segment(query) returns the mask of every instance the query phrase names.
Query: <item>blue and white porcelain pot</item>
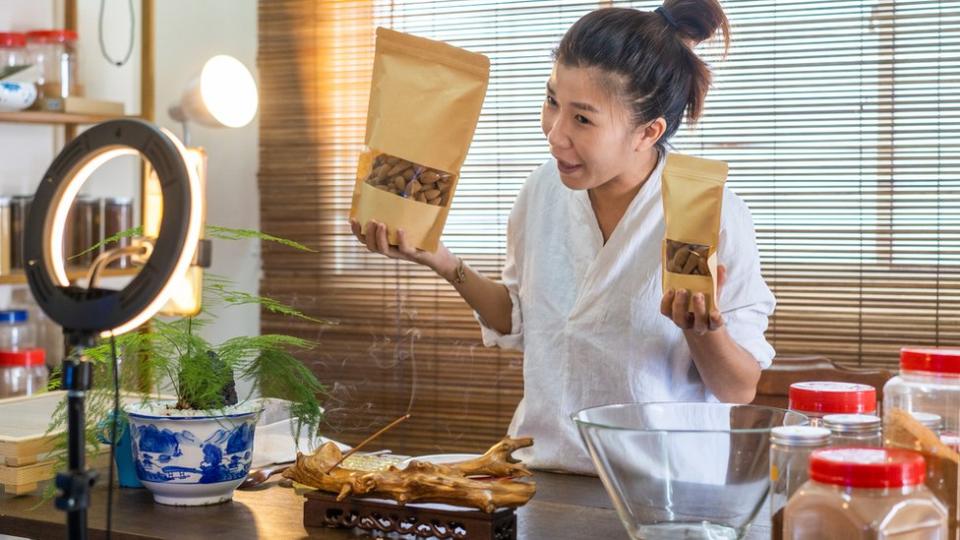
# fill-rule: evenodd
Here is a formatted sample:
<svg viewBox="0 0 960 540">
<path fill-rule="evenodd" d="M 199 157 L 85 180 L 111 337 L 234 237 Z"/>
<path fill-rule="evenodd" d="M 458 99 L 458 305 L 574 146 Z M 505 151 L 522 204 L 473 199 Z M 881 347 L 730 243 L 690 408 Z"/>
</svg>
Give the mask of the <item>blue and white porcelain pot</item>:
<svg viewBox="0 0 960 540">
<path fill-rule="evenodd" d="M 33 104 L 37 97 L 37 89 L 35 85 L 31 83 L 4 81 L 0 81 L 0 112 L 19 111 L 28 108 Z"/>
<path fill-rule="evenodd" d="M 261 408 L 259 402 L 245 403 L 215 411 L 189 411 L 173 409 L 173 402 L 152 402 L 143 404 L 127 405 L 126 410 L 129 419 L 133 458 L 138 478 L 153 495 L 157 503 L 180 506 L 194 506 L 215 504 L 231 500 L 235 489 L 248 474 L 253 455 L 253 443 L 255 427 Z"/>
</svg>

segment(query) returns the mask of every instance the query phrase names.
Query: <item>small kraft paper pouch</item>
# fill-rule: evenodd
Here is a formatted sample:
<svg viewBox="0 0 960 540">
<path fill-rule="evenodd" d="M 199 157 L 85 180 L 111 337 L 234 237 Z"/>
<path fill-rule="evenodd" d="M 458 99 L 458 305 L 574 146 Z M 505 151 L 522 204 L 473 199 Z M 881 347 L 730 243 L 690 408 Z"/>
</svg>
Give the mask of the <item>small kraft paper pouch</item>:
<svg viewBox="0 0 960 540">
<path fill-rule="evenodd" d="M 690 291 L 687 311 L 692 311 L 693 295 L 701 292 L 705 298 L 707 314 L 717 305 L 717 254 L 720 232 L 723 190 L 729 168 L 725 162 L 694 157 L 671 152 L 667 157 L 662 177 L 661 185 L 665 224 L 665 236 L 662 248 L 663 278 L 663 291 L 685 289 Z"/>
<path fill-rule="evenodd" d="M 456 190 L 460 170 L 470 147 L 488 85 L 490 61 L 486 56 L 461 49 L 448 44 L 378 27 L 365 139 L 366 148 L 359 158 L 350 216 L 364 227 L 371 219 L 386 224 L 390 244 L 397 245 L 397 229 L 402 228 L 409 243 L 419 249 L 435 253 Z"/>
</svg>

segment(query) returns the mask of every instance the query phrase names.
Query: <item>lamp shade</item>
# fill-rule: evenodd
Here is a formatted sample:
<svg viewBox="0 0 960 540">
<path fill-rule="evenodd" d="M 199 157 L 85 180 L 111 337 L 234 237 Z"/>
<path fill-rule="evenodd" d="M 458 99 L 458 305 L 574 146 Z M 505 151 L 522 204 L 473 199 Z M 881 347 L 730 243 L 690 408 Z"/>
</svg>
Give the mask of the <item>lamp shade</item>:
<svg viewBox="0 0 960 540">
<path fill-rule="evenodd" d="M 258 106 L 258 96 L 256 84 L 250 71 L 237 59 L 228 55 L 217 55 L 207 60 L 198 76 L 194 77 L 184 90 L 179 103 L 170 108 L 169 113 L 173 119 L 181 122 L 188 121 L 211 127 L 242 127 L 248 124 L 256 114 Z"/>
</svg>

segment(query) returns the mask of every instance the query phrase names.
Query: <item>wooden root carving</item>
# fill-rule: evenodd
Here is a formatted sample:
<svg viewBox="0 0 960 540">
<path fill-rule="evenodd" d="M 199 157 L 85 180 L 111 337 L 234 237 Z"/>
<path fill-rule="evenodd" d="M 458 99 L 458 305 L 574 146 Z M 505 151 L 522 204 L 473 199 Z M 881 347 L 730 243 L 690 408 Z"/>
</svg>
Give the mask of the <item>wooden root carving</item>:
<svg viewBox="0 0 960 540">
<path fill-rule="evenodd" d="M 501 507 L 517 507 L 526 503 L 535 493 L 535 483 L 513 480 L 512 477 L 524 477 L 532 475 L 527 468 L 512 456 L 512 451 L 533 445 L 533 438 L 511 438 L 507 437 L 490 448 L 483 456 L 464 462 L 440 465 L 413 460 L 404 470 L 391 465 L 386 471 L 367 472 L 337 467 L 328 473 L 324 473 L 343 455 L 333 443 L 324 444 L 312 455 L 298 454 L 296 463 L 284 472 L 284 476 L 307 486 L 338 494 L 337 499 L 342 500 L 349 496 L 366 496 L 392 499 L 401 505 L 411 502 L 431 502 L 472 507 L 490 513 Z M 496 478 L 492 480 L 467 478 L 482 475 Z"/>
</svg>

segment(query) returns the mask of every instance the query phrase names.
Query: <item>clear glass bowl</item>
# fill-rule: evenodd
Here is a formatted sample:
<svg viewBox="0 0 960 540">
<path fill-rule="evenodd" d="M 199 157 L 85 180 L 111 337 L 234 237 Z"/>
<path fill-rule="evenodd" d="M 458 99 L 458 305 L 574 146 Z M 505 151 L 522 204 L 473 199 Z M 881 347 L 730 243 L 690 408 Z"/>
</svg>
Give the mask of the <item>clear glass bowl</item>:
<svg viewBox="0 0 960 540">
<path fill-rule="evenodd" d="M 743 405 L 674 402 L 617 404 L 585 409 L 572 416 L 586 445 L 603 483 L 628 533 L 635 539 L 741 539 L 763 504 L 769 488 L 769 441 L 771 429 L 778 426 L 807 424 L 805 415 L 777 408 Z"/>
</svg>

